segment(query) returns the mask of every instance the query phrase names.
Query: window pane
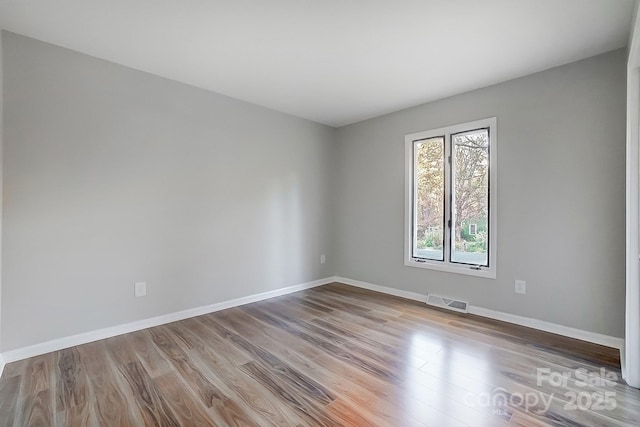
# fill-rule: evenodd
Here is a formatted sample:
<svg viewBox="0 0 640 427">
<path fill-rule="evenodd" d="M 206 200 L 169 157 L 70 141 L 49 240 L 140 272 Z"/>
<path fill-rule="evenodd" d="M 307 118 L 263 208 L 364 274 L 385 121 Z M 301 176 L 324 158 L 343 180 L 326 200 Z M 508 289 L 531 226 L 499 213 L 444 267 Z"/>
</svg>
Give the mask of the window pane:
<svg viewBox="0 0 640 427">
<path fill-rule="evenodd" d="M 415 142 L 415 197 L 413 257 L 444 261 L 444 145 L 445 141 L 444 137 L 436 137 Z"/>
<path fill-rule="evenodd" d="M 451 261 L 476 265 L 488 266 L 489 224 L 489 136 L 488 129 L 480 129 L 475 131 L 460 133 L 452 135 L 453 172 L 452 183 L 454 189 L 453 202 L 452 222 L 453 226 L 452 235 Z"/>
</svg>

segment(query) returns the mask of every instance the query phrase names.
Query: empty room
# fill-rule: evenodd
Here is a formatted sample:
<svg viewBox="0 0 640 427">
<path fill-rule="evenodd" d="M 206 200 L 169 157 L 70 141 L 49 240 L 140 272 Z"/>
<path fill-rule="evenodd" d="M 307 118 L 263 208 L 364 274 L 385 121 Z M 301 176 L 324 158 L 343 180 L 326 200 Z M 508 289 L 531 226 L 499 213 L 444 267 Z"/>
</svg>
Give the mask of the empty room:
<svg viewBox="0 0 640 427">
<path fill-rule="evenodd" d="M 0 0 L 0 426 L 47 426 L 640 426 L 640 21 L 637 0 L 275 0 L 271 1 L 173 0 Z"/>
</svg>

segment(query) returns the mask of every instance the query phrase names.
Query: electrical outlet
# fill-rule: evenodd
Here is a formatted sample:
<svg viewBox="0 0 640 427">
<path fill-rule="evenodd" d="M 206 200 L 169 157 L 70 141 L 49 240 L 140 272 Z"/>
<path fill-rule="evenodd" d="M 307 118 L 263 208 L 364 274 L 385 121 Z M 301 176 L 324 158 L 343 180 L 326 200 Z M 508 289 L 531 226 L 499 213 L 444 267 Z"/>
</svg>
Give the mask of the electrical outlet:
<svg viewBox="0 0 640 427">
<path fill-rule="evenodd" d="M 515 280 L 515 293 L 520 294 L 526 294 L 526 282 L 523 280 Z"/>
<path fill-rule="evenodd" d="M 146 282 L 136 282 L 134 286 L 134 293 L 135 297 L 141 297 L 146 296 Z"/>
<path fill-rule="evenodd" d="M 320 264 L 325 264 L 326 260 L 326 258 L 325 254 L 321 254 L 320 257 Z"/>
</svg>

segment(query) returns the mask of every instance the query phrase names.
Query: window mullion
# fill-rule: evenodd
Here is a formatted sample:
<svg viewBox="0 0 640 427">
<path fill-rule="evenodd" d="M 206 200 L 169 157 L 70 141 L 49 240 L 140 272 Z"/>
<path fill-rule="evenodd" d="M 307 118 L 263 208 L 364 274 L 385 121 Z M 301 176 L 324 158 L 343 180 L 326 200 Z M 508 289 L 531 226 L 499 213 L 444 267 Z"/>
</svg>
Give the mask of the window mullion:
<svg viewBox="0 0 640 427">
<path fill-rule="evenodd" d="M 411 206 L 412 206 L 412 212 L 411 212 L 413 224 L 412 248 L 414 248 L 416 244 L 418 237 L 418 226 L 417 228 L 418 220 L 417 204 L 418 196 L 418 189 L 416 185 L 418 175 L 417 168 L 418 156 L 416 148 L 416 141 L 414 141 L 412 145 L 412 159 L 413 186 Z"/>
<path fill-rule="evenodd" d="M 445 199 L 444 244 L 444 259 L 445 263 L 450 263 L 451 243 L 451 230 L 452 209 L 451 211 L 452 201 L 451 187 L 452 160 L 451 139 L 450 134 L 445 134 L 445 193 L 444 195 Z"/>
</svg>

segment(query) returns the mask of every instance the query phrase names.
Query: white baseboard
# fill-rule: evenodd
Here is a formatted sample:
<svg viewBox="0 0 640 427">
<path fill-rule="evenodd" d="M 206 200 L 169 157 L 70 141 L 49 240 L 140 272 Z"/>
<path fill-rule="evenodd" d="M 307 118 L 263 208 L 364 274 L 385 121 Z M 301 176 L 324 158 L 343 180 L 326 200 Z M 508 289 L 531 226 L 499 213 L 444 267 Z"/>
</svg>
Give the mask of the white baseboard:
<svg viewBox="0 0 640 427">
<path fill-rule="evenodd" d="M 288 287 L 217 303 L 185 310 L 129 323 L 57 339 L 5 352 L 0 354 L 0 367 L 4 368 L 5 364 L 51 352 L 108 338 L 193 317 L 268 299 L 319 286 L 337 281 L 335 277 L 326 278 Z"/>
<path fill-rule="evenodd" d="M 0 379 L 1 377 L 5 366 L 5 362 L 3 357 L 1 353 L 0 356 Z"/>
<path fill-rule="evenodd" d="M 426 302 L 426 295 L 408 291 L 401 290 L 394 288 L 376 285 L 369 283 L 361 281 L 346 278 L 342 277 L 335 277 L 335 281 L 341 283 L 387 294 L 421 302 Z"/>
<path fill-rule="evenodd" d="M 469 313 L 476 315 L 527 327 L 576 339 L 614 348 L 621 350 L 624 345 L 624 339 L 570 327 L 541 320 L 488 309 L 475 306 L 469 306 Z"/>
<path fill-rule="evenodd" d="M 493 310 L 471 305 L 469 305 L 468 310 L 470 314 L 480 316 L 535 329 L 560 335 L 622 350 L 624 346 L 624 339 L 583 330 L 536 319 Z M 335 281 L 362 288 L 421 302 L 426 302 L 426 295 L 373 284 L 341 277 L 336 277 Z"/>
</svg>

